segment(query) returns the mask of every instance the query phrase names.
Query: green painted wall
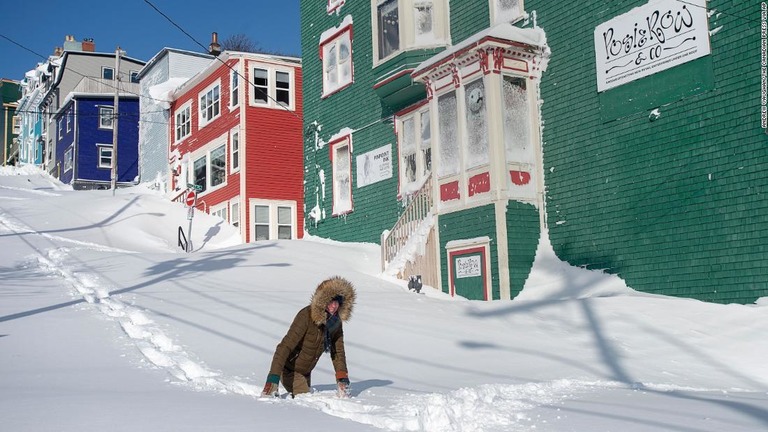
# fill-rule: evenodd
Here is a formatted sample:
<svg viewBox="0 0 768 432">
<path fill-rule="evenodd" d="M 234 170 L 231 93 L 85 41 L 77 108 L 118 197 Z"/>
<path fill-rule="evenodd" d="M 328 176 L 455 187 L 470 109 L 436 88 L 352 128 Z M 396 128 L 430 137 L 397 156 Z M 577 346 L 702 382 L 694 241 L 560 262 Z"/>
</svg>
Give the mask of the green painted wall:
<svg viewBox="0 0 768 432">
<path fill-rule="evenodd" d="M 712 55 L 696 64 L 696 75 L 670 69 L 664 81 L 652 76 L 598 95 L 596 85 L 593 35 L 594 27 L 647 1 L 581 2 L 554 2 L 547 0 L 526 0 L 526 11 L 536 11 L 537 22 L 546 32 L 552 56 L 541 83 L 545 179 L 547 190 L 547 210 L 551 241 L 559 257 L 575 265 L 604 270 L 622 277 L 630 287 L 641 291 L 696 298 L 709 301 L 748 303 L 768 294 L 768 154 L 768 139 L 760 124 L 760 2 L 708 1 L 708 7 L 716 12 L 709 18 L 709 29 L 720 29 L 710 37 Z M 654 96 L 642 89 L 654 81 L 676 97 L 650 104 Z M 691 89 L 690 79 L 706 81 L 709 74 L 712 82 L 698 90 Z M 623 97 L 621 117 L 605 112 Z M 661 117 L 651 122 L 648 109 L 658 107 Z"/>
<path fill-rule="evenodd" d="M 391 228 L 403 207 L 397 200 L 397 175 L 396 140 L 392 123 L 381 119 L 391 119 L 392 109 L 383 105 L 373 88 L 375 82 L 372 59 L 370 2 L 346 2 L 339 14 L 326 12 L 326 2 L 301 0 L 301 9 L 305 143 L 305 191 L 306 215 L 317 202 L 316 188 L 320 187 L 318 173 L 322 170 L 325 176 L 325 200 L 320 199 L 320 204 L 325 212 L 325 217 L 317 222 L 309 218 L 305 222 L 306 230 L 313 235 L 343 241 L 368 242 L 379 243 L 382 230 Z M 319 55 L 319 38 L 322 32 L 338 26 L 347 14 L 353 17 L 352 59 L 354 66 L 354 83 L 349 87 L 322 100 L 322 64 Z M 315 121 L 322 126 L 319 137 L 327 143 L 330 137 L 346 127 L 356 131 L 352 136 L 352 188 L 354 211 L 342 217 L 332 217 L 332 170 L 328 145 L 316 151 L 312 125 Z M 388 144 L 392 144 L 393 166 L 392 178 L 358 189 L 357 185 L 355 157 Z"/>
<path fill-rule="evenodd" d="M 509 255 L 508 262 L 510 277 L 510 292 L 511 298 L 516 297 L 522 289 L 531 271 L 540 237 L 539 211 L 534 205 L 509 200 L 506 213 L 507 219 L 507 228 L 508 250 Z"/>
<path fill-rule="evenodd" d="M 500 299 L 498 272 L 498 254 L 496 248 L 496 222 L 493 204 L 441 215 L 437 219 L 439 229 L 440 257 L 442 281 L 442 292 L 450 293 L 450 282 L 448 268 L 447 253 L 445 247 L 448 242 L 454 240 L 460 240 L 486 236 L 490 238 L 490 258 L 492 276 L 491 283 L 492 299 Z"/>
</svg>

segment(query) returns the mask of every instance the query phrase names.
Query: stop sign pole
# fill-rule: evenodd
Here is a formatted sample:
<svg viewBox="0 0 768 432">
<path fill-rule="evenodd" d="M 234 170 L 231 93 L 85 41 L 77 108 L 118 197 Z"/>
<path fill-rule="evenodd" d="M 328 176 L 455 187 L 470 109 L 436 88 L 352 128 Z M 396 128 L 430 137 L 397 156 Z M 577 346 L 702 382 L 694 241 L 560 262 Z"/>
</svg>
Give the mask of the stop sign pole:
<svg viewBox="0 0 768 432">
<path fill-rule="evenodd" d="M 191 252 L 193 250 L 192 245 L 192 237 L 191 232 L 192 226 L 192 222 L 197 199 L 197 187 L 192 189 L 188 190 L 185 196 L 185 202 L 188 208 L 189 208 L 188 213 L 189 226 L 187 234 L 187 252 Z"/>
</svg>

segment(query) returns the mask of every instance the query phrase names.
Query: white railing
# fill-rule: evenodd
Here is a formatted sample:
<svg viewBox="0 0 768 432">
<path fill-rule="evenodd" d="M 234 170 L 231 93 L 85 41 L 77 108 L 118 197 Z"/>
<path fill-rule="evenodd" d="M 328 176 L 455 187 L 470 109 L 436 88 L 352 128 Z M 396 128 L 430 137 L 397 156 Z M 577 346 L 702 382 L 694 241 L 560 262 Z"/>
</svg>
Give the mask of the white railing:
<svg viewBox="0 0 768 432">
<path fill-rule="evenodd" d="M 381 238 L 381 261 L 382 271 L 392 274 L 401 279 L 407 279 L 409 275 L 421 274 L 423 284 L 436 287 L 437 279 L 437 268 L 434 241 L 432 184 L 430 176 L 418 191 L 409 197 L 409 201 L 405 209 L 391 230 L 383 232 Z"/>
</svg>

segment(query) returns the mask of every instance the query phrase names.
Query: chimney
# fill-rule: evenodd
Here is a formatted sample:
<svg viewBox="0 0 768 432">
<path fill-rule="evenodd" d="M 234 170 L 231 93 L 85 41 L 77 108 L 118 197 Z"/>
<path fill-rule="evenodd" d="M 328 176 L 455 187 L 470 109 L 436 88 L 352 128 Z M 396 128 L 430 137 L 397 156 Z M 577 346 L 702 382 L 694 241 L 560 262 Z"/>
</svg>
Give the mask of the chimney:
<svg viewBox="0 0 768 432">
<path fill-rule="evenodd" d="M 84 38 L 82 42 L 82 51 L 87 52 L 95 52 L 95 43 L 93 39 L 94 38 Z"/>
<path fill-rule="evenodd" d="M 218 36 L 217 32 L 213 32 L 212 35 L 212 40 L 210 45 L 209 46 L 209 52 L 211 55 L 218 56 L 221 52 L 221 47 L 218 42 Z"/>
</svg>

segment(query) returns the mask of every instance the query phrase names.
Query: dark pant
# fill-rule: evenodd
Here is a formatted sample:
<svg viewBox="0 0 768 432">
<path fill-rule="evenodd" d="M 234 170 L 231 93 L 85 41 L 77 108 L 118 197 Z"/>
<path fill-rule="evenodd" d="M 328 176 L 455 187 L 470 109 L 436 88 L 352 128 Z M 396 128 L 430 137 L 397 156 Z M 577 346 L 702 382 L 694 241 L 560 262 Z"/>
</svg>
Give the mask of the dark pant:
<svg viewBox="0 0 768 432">
<path fill-rule="evenodd" d="M 293 395 L 301 394 L 310 392 L 311 380 L 311 375 L 309 374 L 305 375 L 284 369 L 282 373 L 282 382 L 287 391 Z"/>
</svg>

